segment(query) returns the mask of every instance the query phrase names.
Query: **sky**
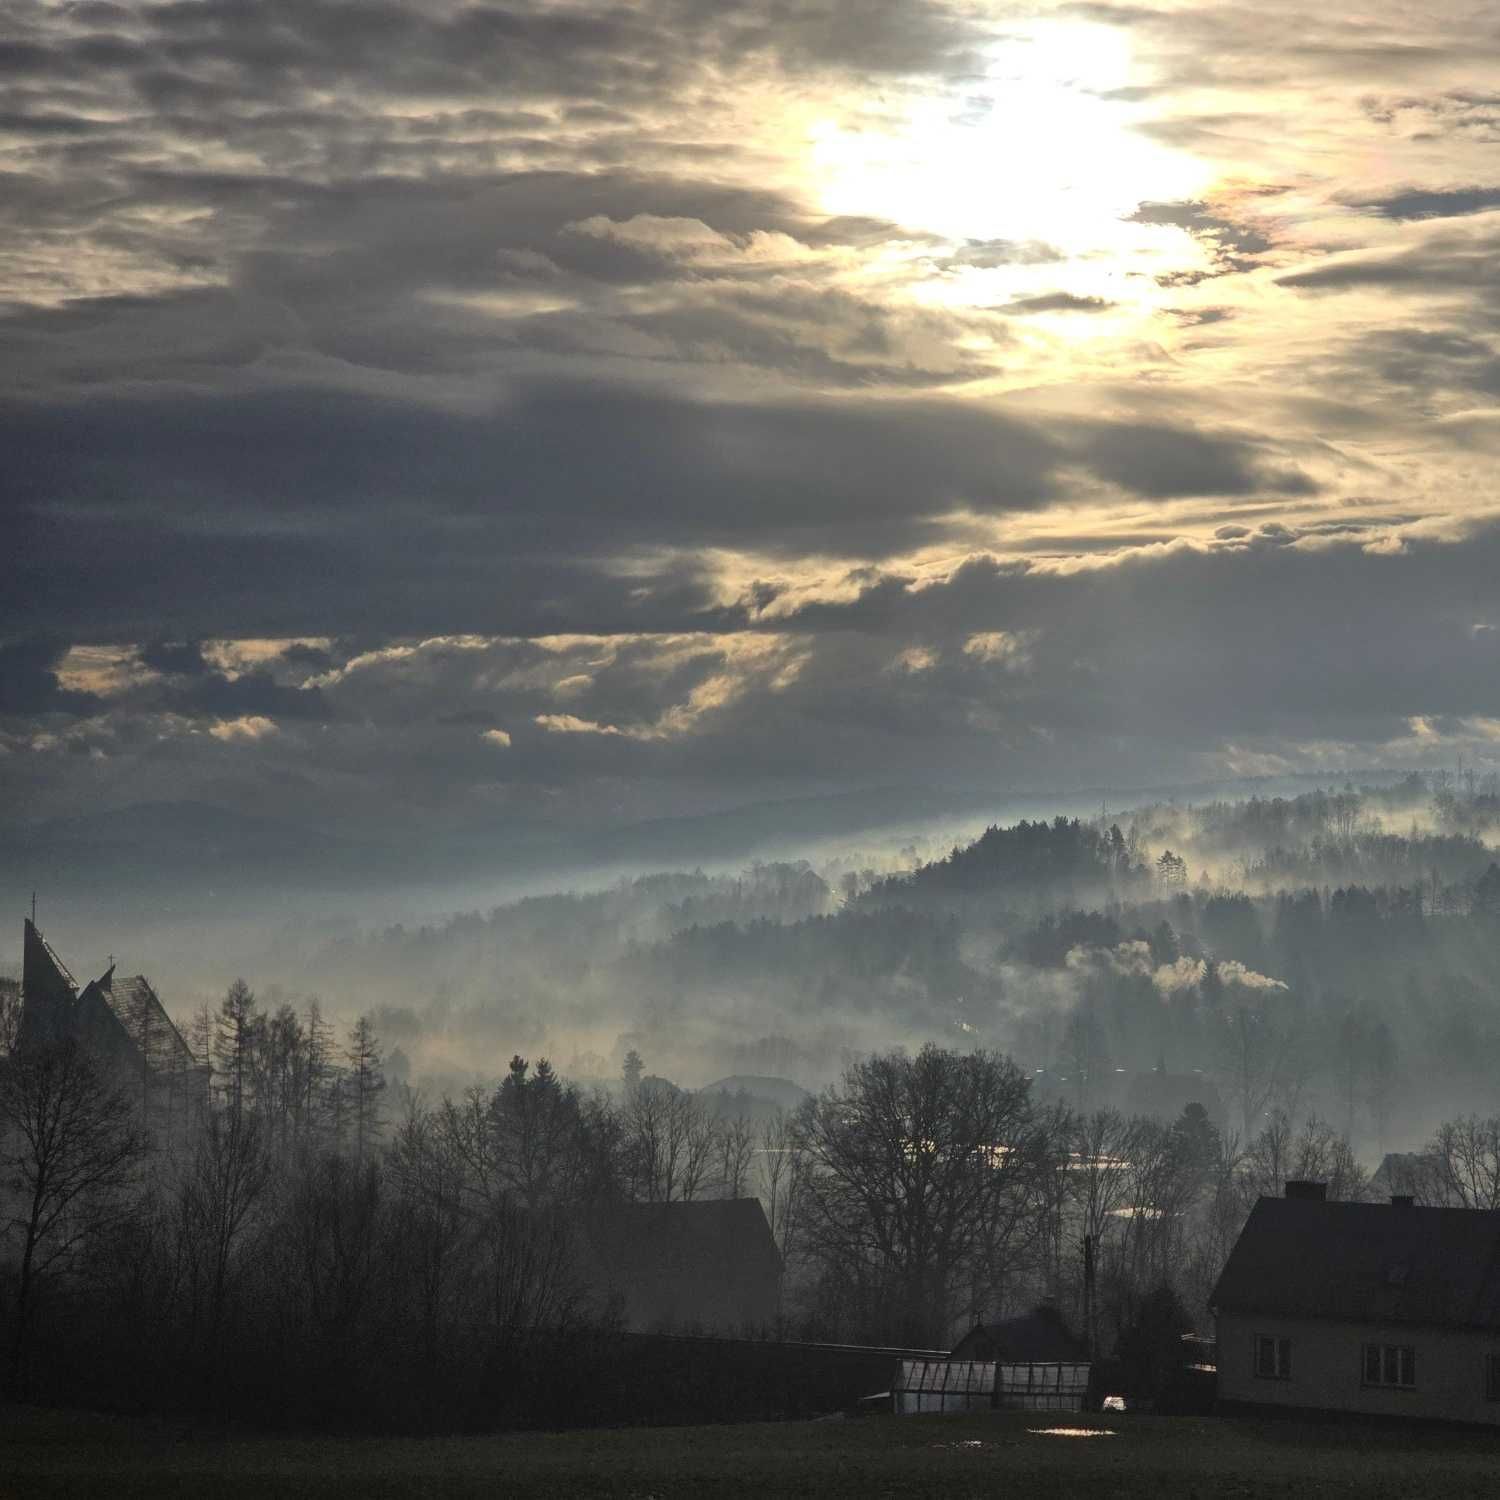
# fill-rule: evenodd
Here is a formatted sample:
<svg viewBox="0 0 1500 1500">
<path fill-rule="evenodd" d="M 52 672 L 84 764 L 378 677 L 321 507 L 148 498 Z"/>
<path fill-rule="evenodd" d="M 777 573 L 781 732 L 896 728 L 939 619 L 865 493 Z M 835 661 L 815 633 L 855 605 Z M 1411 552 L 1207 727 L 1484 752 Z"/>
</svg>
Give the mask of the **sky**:
<svg viewBox="0 0 1500 1500">
<path fill-rule="evenodd" d="M 604 827 L 783 798 L 898 785 L 1012 792 L 1500 759 L 1500 505 L 1490 479 L 1500 441 L 1500 12 L 1492 5 L 937 4 L 914 0 L 486 4 L 327 0 L 10 1 L 0 12 L 0 474 L 7 579 L 0 593 L 0 818 L 15 825 L 171 800 L 416 838 L 473 827 Z"/>
</svg>

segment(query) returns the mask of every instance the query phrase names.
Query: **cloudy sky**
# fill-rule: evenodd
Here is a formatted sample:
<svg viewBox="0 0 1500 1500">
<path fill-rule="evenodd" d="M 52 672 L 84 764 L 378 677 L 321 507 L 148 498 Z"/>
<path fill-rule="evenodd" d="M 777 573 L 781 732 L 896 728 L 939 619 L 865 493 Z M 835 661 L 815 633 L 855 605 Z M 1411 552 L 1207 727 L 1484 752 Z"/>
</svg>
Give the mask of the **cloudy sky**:
<svg viewBox="0 0 1500 1500">
<path fill-rule="evenodd" d="M 37 819 L 169 798 L 294 813 L 330 827 L 629 821 L 780 796 L 890 784 L 1037 789 L 1500 756 L 1500 403 L 1500 12 L 1492 5 L 942 4 L 913 0 L 635 0 L 517 5 L 381 0 L 12 0 L 0 13 L 0 484 L 7 574 L 0 595 L 0 794 L 9 817 Z"/>
</svg>

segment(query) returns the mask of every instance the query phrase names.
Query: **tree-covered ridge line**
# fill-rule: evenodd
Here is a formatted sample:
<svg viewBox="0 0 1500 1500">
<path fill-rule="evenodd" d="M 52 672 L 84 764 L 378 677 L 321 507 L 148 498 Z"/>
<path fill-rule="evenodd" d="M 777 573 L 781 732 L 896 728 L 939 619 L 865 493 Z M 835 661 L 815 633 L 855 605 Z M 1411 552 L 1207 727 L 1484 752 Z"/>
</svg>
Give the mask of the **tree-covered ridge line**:
<svg viewBox="0 0 1500 1500">
<path fill-rule="evenodd" d="M 1109 1067 L 1131 1071 L 1219 1069 L 1224 1014 L 1280 1015 L 1314 1058 L 1309 1097 L 1358 1136 L 1362 1152 L 1406 1143 L 1432 1125 L 1430 1081 L 1456 1085 L 1461 1107 L 1488 1110 L 1483 1069 L 1498 1061 L 1492 975 L 1500 958 L 1488 913 L 1500 911 L 1500 876 L 1482 839 L 1444 824 L 1452 809 L 1484 808 L 1485 787 L 1410 778 L 1392 785 L 1182 807 L 1162 803 L 1097 818 L 1026 822 L 985 832 L 952 855 L 894 874 L 847 851 L 818 869 L 807 863 L 757 866 L 734 877 L 696 872 L 641 877 L 595 893 L 540 897 L 418 928 L 349 935 L 299 968 L 292 1001 L 320 992 L 334 1013 L 368 1010 L 388 1044 L 393 1076 L 448 1093 L 499 1075 L 511 1051 L 551 1056 L 564 1074 L 587 1083 L 615 1077 L 629 1047 L 647 1049 L 665 1072 L 689 1084 L 728 1074 L 777 1074 L 814 1087 L 834 1076 L 848 1058 L 898 1042 L 914 1049 L 927 1039 L 998 1047 L 1076 1088 L 1069 1029 L 1080 1010 L 1097 1018 Z M 1385 1103 L 1349 1109 L 1339 1037 L 1346 1031 L 1395 1056 Z"/>
</svg>

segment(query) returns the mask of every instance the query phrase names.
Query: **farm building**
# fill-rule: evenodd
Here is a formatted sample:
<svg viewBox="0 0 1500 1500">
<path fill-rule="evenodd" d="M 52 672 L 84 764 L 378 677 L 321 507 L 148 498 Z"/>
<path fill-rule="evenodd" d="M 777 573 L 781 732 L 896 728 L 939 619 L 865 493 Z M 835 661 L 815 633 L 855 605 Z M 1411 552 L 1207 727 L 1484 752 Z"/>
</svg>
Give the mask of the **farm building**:
<svg viewBox="0 0 1500 1500">
<path fill-rule="evenodd" d="M 1323 1184 L 1288 1182 L 1285 1197 L 1258 1200 L 1211 1296 L 1217 1320 L 1218 1396 L 1223 1404 L 1366 1413 L 1381 1416 L 1448 1420 L 1500 1426 L 1500 1211 L 1421 1206 L 1405 1195 L 1383 1204 L 1326 1202 Z"/>
<path fill-rule="evenodd" d="M 619 1204 L 591 1229 L 597 1284 L 621 1300 L 627 1327 L 639 1331 L 739 1332 L 765 1329 L 774 1323 L 777 1315 L 782 1262 L 760 1202 L 753 1198 Z"/>
<path fill-rule="evenodd" d="M 981 1360 L 1011 1363 L 1051 1362 L 1076 1362 L 1088 1360 L 1086 1342 L 1069 1329 L 1055 1301 L 1047 1298 L 1031 1312 L 1017 1317 L 989 1324 L 977 1323 L 953 1348 L 950 1358 L 954 1360 Z"/>
</svg>

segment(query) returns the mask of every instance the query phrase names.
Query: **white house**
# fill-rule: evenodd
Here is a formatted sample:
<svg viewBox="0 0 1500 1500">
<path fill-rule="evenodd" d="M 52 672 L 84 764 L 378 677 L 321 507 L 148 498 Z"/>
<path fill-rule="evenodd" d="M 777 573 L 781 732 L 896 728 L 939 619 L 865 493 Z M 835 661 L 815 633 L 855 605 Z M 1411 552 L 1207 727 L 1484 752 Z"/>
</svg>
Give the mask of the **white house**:
<svg viewBox="0 0 1500 1500">
<path fill-rule="evenodd" d="M 1262 1198 L 1255 1205 L 1211 1298 L 1217 1321 L 1219 1402 L 1226 1405 L 1296 1408 L 1500 1425 L 1500 1211 L 1418 1206 L 1407 1196 L 1380 1204 L 1325 1201 L 1323 1184 L 1288 1182 L 1284 1199 Z"/>
</svg>

